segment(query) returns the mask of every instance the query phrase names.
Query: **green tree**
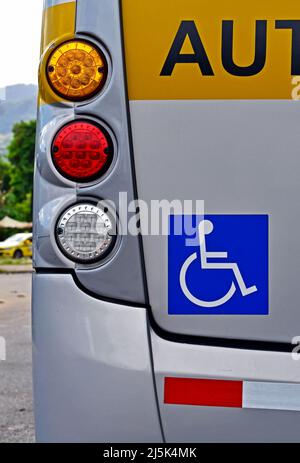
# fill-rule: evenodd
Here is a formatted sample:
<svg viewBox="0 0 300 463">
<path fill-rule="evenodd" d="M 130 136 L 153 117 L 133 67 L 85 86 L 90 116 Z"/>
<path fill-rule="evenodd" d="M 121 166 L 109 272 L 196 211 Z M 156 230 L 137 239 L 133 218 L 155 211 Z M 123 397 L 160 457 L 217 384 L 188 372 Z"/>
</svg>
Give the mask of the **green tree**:
<svg viewBox="0 0 300 463">
<path fill-rule="evenodd" d="M 6 200 L 6 194 L 7 194 L 9 190 L 10 174 L 10 165 L 5 158 L 0 158 L 0 219 L 2 219 L 7 213 L 5 204 Z"/>
<path fill-rule="evenodd" d="M 7 158 L 9 162 L 8 174 L 9 178 L 8 187 L 8 191 L 5 195 L 4 206 L 4 211 L 9 215 L 18 220 L 31 221 L 31 211 L 33 179 L 35 144 L 36 122 L 31 120 L 30 122 L 21 122 L 14 125 L 13 132 L 13 138 L 8 148 Z"/>
<path fill-rule="evenodd" d="M 0 190 L 3 194 L 7 193 L 9 189 L 10 175 L 10 165 L 4 157 L 0 158 Z"/>
</svg>

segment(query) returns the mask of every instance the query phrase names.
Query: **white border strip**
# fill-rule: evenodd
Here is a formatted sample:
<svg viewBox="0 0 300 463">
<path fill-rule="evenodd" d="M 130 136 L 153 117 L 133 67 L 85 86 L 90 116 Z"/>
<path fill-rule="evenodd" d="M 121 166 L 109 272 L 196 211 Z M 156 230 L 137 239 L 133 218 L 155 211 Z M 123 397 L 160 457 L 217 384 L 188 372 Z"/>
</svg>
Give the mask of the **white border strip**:
<svg viewBox="0 0 300 463">
<path fill-rule="evenodd" d="M 300 411 L 300 384 L 280 383 L 256 382 L 251 382 L 243 381 L 243 408 L 254 409 L 286 410 L 287 411 Z"/>
</svg>

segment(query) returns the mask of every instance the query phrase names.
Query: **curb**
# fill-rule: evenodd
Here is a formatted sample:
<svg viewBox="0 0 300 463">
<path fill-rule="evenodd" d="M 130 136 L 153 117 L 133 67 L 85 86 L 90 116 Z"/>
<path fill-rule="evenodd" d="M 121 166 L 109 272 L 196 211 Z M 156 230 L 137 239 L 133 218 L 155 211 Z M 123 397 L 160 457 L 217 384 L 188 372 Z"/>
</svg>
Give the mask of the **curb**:
<svg viewBox="0 0 300 463">
<path fill-rule="evenodd" d="M 30 266 L 28 269 L 21 267 L 19 269 L 15 267 L 11 268 L 8 266 L 0 266 L 0 274 L 31 274 L 34 272 L 32 268 Z"/>
</svg>

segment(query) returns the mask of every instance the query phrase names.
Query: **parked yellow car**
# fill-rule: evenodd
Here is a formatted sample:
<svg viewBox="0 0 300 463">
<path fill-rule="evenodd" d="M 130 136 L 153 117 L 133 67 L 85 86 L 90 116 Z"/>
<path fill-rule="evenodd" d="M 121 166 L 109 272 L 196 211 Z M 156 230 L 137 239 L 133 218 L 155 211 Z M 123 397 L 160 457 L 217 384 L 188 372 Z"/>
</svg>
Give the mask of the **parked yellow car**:
<svg viewBox="0 0 300 463">
<path fill-rule="evenodd" d="M 32 257 L 32 233 L 20 233 L 12 236 L 8 238 L 4 241 L 0 243 L 0 257 L 11 257 L 17 259 L 24 257 Z"/>
</svg>

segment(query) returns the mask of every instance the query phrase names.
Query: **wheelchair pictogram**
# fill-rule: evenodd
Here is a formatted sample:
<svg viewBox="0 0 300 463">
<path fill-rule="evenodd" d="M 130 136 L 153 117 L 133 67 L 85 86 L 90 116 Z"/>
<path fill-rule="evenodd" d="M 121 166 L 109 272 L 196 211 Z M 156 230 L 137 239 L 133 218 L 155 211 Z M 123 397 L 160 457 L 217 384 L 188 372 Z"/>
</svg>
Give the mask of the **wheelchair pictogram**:
<svg viewBox="0 0 300 463">
<path fill-rule="evenodd" d="M 212 222 L 208 220 L 202 220 L 200 223 L 198 228 L 199 232 L 200 262 L 202 270 L 231 270 L 243 297 L 245 297 L 258 291 L 256 286 L 247 287 L 239 268 L 238 263 L 224 262 L 212 262 L 211 259 L 228 259 L 228 252 L 208 252 L 206 248 L 206 236 L 210 235 L 214 230 L 214 226 Z M 235 281 L 233 281 L 229 290 L 223 297 L 213 301 L 208 301 L 202 300 L 192 294 L 188 287 L 187 280 L 187 272 L 194 261 L 198 260 L 198 254 L 195 252 L 187 258 L 182 267 L 180 274 L 180 283 L 182 291 L 189 301 L 200 307 L 213 308 L 221 306 L 229 301 L 233 297 L 237 290 L 237 287 Z"/>
<path fill-rule="evenodd" d="M 218 214 L 214 215 L 171 215 L 169 223 L 168 252 L 168 315 L 268 315 L 269 311 L 269 216 L 262 214 L 251 215 L 245 214 Z"/>
</svg>

